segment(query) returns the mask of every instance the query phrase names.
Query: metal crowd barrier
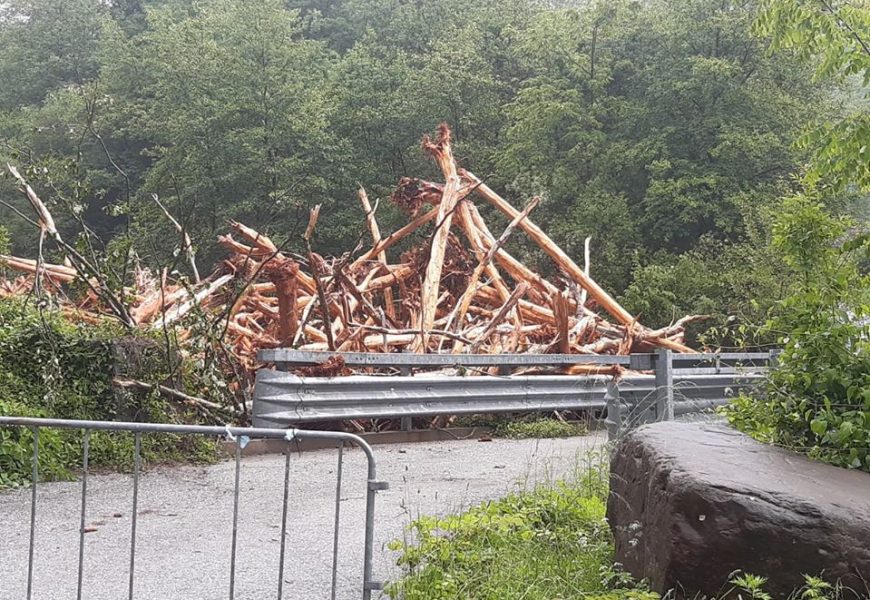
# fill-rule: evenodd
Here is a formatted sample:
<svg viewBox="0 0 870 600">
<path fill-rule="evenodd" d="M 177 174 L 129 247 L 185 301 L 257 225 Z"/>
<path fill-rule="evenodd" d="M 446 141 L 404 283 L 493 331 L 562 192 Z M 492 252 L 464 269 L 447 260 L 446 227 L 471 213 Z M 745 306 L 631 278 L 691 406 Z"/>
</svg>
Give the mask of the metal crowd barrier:
<svg viewBox="0 0 870 600">
<path fill-rule="evenodd" d="M 232 529 L 228 592 L 230 600 L 235 597 L 236 551 L 238 537 L 239 485 L 242 448 L 252 439 L 285 439 L 288 443 L 285 462 L 277 595 L 280 600 L 283 596 L 287 527 L 291 441 L 314 439 L 335 441 L 338 448 L 330 599 L 336 599 L 337 566 L 339 550 L 340 498 L 342 479 L 343 446 L 349 443 L 358 447 L 365 453 L 367 461 L 367 484 L 363 571 L 360 594 L 362 600 L 370 600 L 373 590 L 381 589 L 383 584 L 373 579 L 373 552 L 375 497 L 377 491 L 388 489 L 388 483 L 377 480 L 375 459 L 370 445 L 359 436 L 343 432 L 283 429 L 204 426 L 145 423 L 84 421 L 0 416 L 0 426 L 28 427 L 33 431 L 32 483 L 27 584 L 27 600 L 31 600 L 33 593 L 33 571 L 37 499 L 39 447 L 39 431 L 43 428 L 77 429 L 83 431 L 81 490 L 81 506 L 78 555 L 77 600 L 82 600 L 89 464 L 89 437 L 91 431 L 129 432 L 134 434 L 134 459 L 128 591 L 128 600 L 134 599 L 138 494 L 141 465 L 141 437 L 143 433 L 189 434 L 224 437 L 235 442 L 235 473 Z"/>
</svg>

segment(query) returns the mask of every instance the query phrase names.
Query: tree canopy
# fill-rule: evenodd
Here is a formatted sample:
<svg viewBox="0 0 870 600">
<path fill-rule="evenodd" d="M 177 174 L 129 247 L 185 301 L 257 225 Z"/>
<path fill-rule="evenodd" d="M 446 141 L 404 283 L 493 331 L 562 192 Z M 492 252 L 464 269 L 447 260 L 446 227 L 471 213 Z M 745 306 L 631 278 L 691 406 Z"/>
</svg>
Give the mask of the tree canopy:
<svg viewBox="0 0 870 600">
<path fill-rule="evenodd" d="M 802 174 L 827 187 L 822 193 L 841 199 L 868 189 L 867 33 L 870 13 L 861 2 L 801 0 L 734 0 L 542 2 L 538 0 L 447 0 L 429 3 L 400 0 L 8 0 L 0 9 L 0 158 L 21 165 L 44 197 L 57 207 L 60 227 L 88 226 L 106 244 L 101 253 L 132 246 L 145 264 L 170 265 L 178 234 L 154 200 L 155 195 L 186 226 L 205 264 L 222 258 L 214 239 L 230 218 L 245 222 L 298 250 L 308 207 L 322 202 L 317 251 L 334 254 L 349 250 L 361 233 L 355 186 L 363 183 L 374 198 L 384 198 L 401 175 L 432 171 L 419 151 L 419 136 L 445 120 L 453 127 L 460 163 L 519 201 L 539 193 L 544 199 L 536 219 L 575 256 L 591 235 L 596 279 L 616 293 L 650 325 L 668 322 L 674 313 L 706 311 L 720 315 L 759 311 L 781 296 L 789 267 L 770 244 L 771 216 Z M 21 203 L 9 181 L 0 182 L 0 215 L 14 253 L 32 255 L 37 235 L 9 209 Z M 384 229 L 401 222 L 403 217 L 384 201 L 377 210 Z M 521 239 L 513 239 L 512 248 L 533 264 L 540 256 Z"/>
</svg>

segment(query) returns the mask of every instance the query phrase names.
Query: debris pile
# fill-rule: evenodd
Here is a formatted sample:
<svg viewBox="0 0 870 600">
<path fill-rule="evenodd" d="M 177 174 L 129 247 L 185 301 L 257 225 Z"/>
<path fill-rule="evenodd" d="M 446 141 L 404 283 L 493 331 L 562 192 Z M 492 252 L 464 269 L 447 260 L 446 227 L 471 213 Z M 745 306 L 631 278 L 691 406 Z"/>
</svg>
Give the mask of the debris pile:
<svg viewBox="0 0 870 600">
<path fill-rule="evenodd" d="M 230 256 L 200 282 L 189 238 L 182 232 L 195 279 L 171 281 L 164 272 L 159 278 L 146 269 L 136 269 L 131 287 L 112 297 L 85 260 L 61 240 L 48 211 L 25 181 L 10 167 L 38 215 L 38 226 L 68 252 L 68 264 L 60 265 L 0 255 L 0 265 L 28 275 L 0 281 L 0 297 L 27 294 L 38 281 L 43 292 L 53 295 L 69 317 L 92 320 L 111 314 L 130 326 L 146 329 L 181 328 L 181 338 L 190 335 L 189 324 L 194 315 L 206 315 L 222 325 L 223 342 L 243 370 L 252 373 L 258 366 L 257 349 L 282 346 L 308 350 L 363 351 L 379 352 L 624 354 L 666 348 L 681 352 L 691 351 L 683 342 L 684 324 L 701 317 L 690 316 L 657 331 L 644 327 L 590 277 L 587 266 L 581 269 L 531 218 L 540 199 L 534 198 L 519 211 L 474 175 L 458 167 L 452 153 L 450 128 L 442 124 L 435 139 L 423 138 L 423 150 L 436 161 L 443 175 L 443 184 L 404 177 L 390 199 L 408 214 L 409 223 L 386 236 L 381 234 L 374 210 L 363 188 L 358 193 L 372 242 L 368 249 L 328 259 L 312 251 L 311 242 L 319 215 L 319 206 L 312 210 L 304 238 L 308 252 L 304 255 L 286 253 L 268 237 L 240 223 L 230 223 L 230 232 L 218 239 Z M 561 275 L 559 285 L 531 270 L 504 248 L 506 240 L 520 230 L 551 258 Z M 477 207 L 479 199 L 499 210 L 511 222 L 501 231 L 491 231 Z M 396 245 L 414 232 L 429 231 L 425 240 L 396 256 Z M 576 365 L 566 370 L 572 373 L 611 372 L 612 366 Z M 66 291 L 72 282 L 83 282 L 85 291 L 76 302 Z M 342 361 L 323 366 L 333 375 L 347 371 Z"/>
</svg>

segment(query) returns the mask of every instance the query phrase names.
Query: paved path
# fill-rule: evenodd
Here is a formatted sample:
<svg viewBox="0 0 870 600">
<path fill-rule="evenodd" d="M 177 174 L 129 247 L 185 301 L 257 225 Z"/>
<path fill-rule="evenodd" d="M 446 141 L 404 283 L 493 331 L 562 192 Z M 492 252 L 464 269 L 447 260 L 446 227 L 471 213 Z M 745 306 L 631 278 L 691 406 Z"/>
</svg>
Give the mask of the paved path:
<svg viewBox="0 0 870 600">
<path fill-rule="evenodd" d="M 379 493 L 376 512 L 376 576 L 383 579 L 396 575 L 395 556 L 384 544 L 401 536 L 410 519 L 422 514 L 447 514 L 521 487 L 571 474 L 589 450 L 603 441 L 603 434 L 570 439 L 480 442 L 476 440 L 375 446 L 380 478 L 390 482 L 391 490 Z M 228 461 L 204 467 L 154 468 L 141 478 L 137 543 L 136 597 L 145 600 L 210 600 L 228 597 L 228 587 L 233 489 L 233 463 Z M 325 449 L 291 456 L 291 492 L 284 599 L 320 599 L 329 597 L 336 452 Z M 237 600 L 276 598 L 284 458 L 280 455 L 245 458 L 242 464 L 236 590 Z M 85 600 L 119 600 L 127 597 L 131 495 L 130 476 L 104 475 L 89 478 L 87 524 L 96 530 L 86 534 L 84 592 Z M 34 600 L 75 599 L 81 486 L 76 483 L 52 483 L 38 486 Z M 356 599 L 361 577 L 365 476 L 365 460 L 360 450 L 345 450 L 338 598 Z M 30 500 L 29 489 L 0 494 L 0 600 L 25 599 Z"/>
</svg>

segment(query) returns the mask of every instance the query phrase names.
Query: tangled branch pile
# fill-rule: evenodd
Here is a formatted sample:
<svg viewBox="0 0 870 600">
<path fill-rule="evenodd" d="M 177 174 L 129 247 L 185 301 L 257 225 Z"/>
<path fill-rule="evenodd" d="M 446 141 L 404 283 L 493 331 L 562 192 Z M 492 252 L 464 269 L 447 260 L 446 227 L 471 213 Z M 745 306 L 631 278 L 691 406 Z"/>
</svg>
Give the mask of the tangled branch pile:
<svg viewBox="0 0 870 600">
<path fill-rule="evenodd" d="M 452 152 L 450 128 L 441 124 L 436 139 L 423 138 L 423 150 L 438 163 L 444 178 L 443 184 L 403 177 L 390 199 L 410 216 L 407 225 L 382 237 L 371 203 L 361 188 L 359 196 L 373 244 L 361 255 L 325 259 L 310 249 L 320 207 L 313 208 L 305 237 L 307 256 L 289 255 L 264 235 L 240 223 L 231 223 L 231 232 L 218 240 L 230 255 L 208 278 L 192 283 L 154 276 L 146 269 L 137 269 L 124 294 L 112 294 L 88 261 L 62 240 L 46 207 L 18 173 L 10 167 L 38 215 L 38 225 L 64 252 L 68 264 L 59 265 L 0 255 L 0 263 L 29 275 L 0 281 L 0 297 L 25 294 L 38 282 L 44 291 L 55 296 L 68 316 L 91 321 L 110 313 L 132 328 L 155 329 L 182 326 L 182 340 L 190 331 L 183 328 L 190 313 L 207 314 L 223 322 L 223 342 L 242 369 L 250 374 L 259 366 L 255 355 L 259 348 L 284 346 L 310 350 L 471 353 L 540 353 L 621 354 L 650 351 L 659 347 L 690 352 L 683 342 L 684 324 L 699 317 L 688 317 L 657 331 L 642 326 L 539 228 L 530 217 L 539 201 L 536 197 L 519 211 L 470 172 L 458 168 Z M 515 230 L 522 230 L 551 258 L 563 276 L 560 286 L 532 271 L 503 247 Z M 498 235 L 487 226 L 474 200 L 483 199 L 511 220 Z M 432 232 L 425 241 L 391 260 L 387 251 L 428 223 Z M 84 282 L 87 292 L 75 303 L 64 290 L 74 281 Z M 601 372 L 601 366 L 575 365 L 570 373 Z M 197 273 L 190 241 L 181 230 L 193 271 Z"/>
</svg>

